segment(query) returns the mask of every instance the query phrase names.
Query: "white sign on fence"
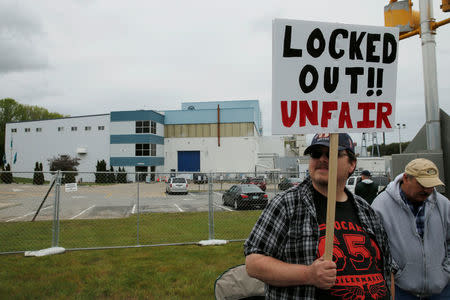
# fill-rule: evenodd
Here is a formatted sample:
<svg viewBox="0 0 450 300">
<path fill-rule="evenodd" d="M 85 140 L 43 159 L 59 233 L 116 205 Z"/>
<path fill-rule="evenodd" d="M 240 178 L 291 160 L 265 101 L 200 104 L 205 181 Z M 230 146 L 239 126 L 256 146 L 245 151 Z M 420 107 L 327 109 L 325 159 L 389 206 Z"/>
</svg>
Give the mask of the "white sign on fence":
<svg viewBox="0 0 450 300">
<path fill-rule="evenodd" d="M 273 23 L 272 120 L 272 134 L 314 133 L 365 132 L 377 132 L 392 131 L 395 123 L 395 107 L 399 34 L 397 28 L 389 27 L 367 26 L 280 19 L 275 19 Z"/>
<path fill-rule="evenodd" d="M 77 190 L 77 183 L 66 183 L 65 186 L 65 192 L 76 192 Z"/>
</svg>

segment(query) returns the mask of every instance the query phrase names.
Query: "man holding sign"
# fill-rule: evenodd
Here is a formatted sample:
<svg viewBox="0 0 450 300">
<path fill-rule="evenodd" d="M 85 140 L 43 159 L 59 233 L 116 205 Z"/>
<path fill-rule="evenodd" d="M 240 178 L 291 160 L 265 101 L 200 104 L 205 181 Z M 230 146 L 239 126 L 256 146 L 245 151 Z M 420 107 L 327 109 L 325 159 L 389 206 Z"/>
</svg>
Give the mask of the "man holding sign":
<svg viewBox="0 0 450 300">
<path fill-rule="evenodd" d="M 356 168 L 356 157 L 354 151 L 354 143 L 348 134 L 339 134 L 337 172 L 336 216 L 334 226 L 333 261 L 324 260 L 323 256 L 325 247 L 325 223 L 327 208 L 328 172 L 330 136 L 326 134 L 316 134 L 304 154 L 310 155 L 309 168 L 309 175 L 301 184 L 275 196 L 261 215 L 245 244 L 246 263 L 248 274 L 266 283 L 266 298 L 271 299 L 389 299 L 389 291 L 390 257 L 387 236 L 377 216 L 364 199 L 354 195 L 345 188 L 345 182 Z"/>
</svg>

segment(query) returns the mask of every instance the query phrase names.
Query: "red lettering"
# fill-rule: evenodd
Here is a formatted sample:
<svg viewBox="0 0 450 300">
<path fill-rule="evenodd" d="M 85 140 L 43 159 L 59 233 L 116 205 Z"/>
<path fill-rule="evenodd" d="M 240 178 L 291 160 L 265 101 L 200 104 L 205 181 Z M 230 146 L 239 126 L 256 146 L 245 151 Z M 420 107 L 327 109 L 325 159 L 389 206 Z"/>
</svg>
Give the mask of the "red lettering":
<svg viewBox="0 0 450 300">
<path fill-rule="evenodd" d="M 322 110 L 321 127 L 328 127 L 328 121 L 331 117 L 331 115 L 330 111 L 337 110 L 338 106 L 337 102 L 335 101 L 324 101 L 323 104 Z"/>
<path fill-rule="evenodd" d="M 306 124 L 306 119 L 308 119 L 311 125 L 318 125 L 318 102 L 319 101 L 316 100 L 312 101 L 312 110 L 309 106 L 307 101 L 299 101 L 300 119 L 300 127 L 305 126 Z"/>
<path fill-rule="evenodd" d="M 348 223 L 349 227 L 348 225 L 349 229 L 350 230 L 356 231 L 356 229 L 353 224 L 353 223 L 350 222 Z"/>
<path fill-rule="evenodd" d="M 286 127 L 291 127 L 295 121 L 297 116 L 297 101 L 291 101 L 291 114 L 289 117 L 288 112 L 288 101 L 281 101 L 281 112 L 283 125 Z"/>
<path fill-rule="evenodd" d="M 353 128 L 351 119 L 350 114 L 349 103 L 347 102 L 342 102 L 341 109 L 339 117 L 339 128 L 343 128 L 345 123 L 347 128 Z"/>
<path fill-rule="evenodd" d="M 341 229 L 340 225 L 338 221 L 335 221 L 335 229 L 337 230 L 341 230 Z"/>
<path fill-rule="evenodd" d="M 390 103 L 378 103 L 377 108 L 377 128 L 381 128 L 384 121 L 386 128 L 392 128 L 392 127 L 389 121 L 388 116 L 392 114 L 392 107 Z M 384 112 L 384 107 L 387 110 L 385 111 Z"/>
<path fill-rule="evenodd" d="M 358 110 L 363 110 L 363 120 L 357 122 L 357 128 L 370 128 L 374 126 L 375 122 L 372 120 L 370 120 L 370 110 L 375 109 L 375 103 L 371 102 L 365 102 L 361 103 L 358 103 Z"/>
<path fill-rule="evenodd" d="M 344 230 L 348 230 L 347 226 L 345 221 L 343 221 L 341 222 L 341 226 Z"/>
</svg>

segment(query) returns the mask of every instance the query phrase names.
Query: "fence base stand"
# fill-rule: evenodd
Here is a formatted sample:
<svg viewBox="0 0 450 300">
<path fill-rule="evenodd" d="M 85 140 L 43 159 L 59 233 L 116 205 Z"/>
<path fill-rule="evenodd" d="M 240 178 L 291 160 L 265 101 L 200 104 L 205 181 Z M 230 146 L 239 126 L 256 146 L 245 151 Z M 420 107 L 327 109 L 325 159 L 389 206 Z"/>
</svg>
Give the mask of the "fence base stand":
<svg viewBox="0 0 450 300">
<path fill-rule="evenodd" d="M 198 241 L 198 245 L 202 246 L 217 245 L 223 245 L 228 243 L 228 241 L 226 240 L 220 240 L 213 239 L 209 240 L 203 240 L 199 242 Z"/>
<path fill-rule="evenodd" d="M 38 257 L 42 256 L 58 254 L 63 253 L 65 252 L 65 248 L 61 247 L 50 247 L 52 248 L 43 249 L 36 251 L 26 251 L 24 255 L 27 256 L 34 256 Z"/>
</svg>

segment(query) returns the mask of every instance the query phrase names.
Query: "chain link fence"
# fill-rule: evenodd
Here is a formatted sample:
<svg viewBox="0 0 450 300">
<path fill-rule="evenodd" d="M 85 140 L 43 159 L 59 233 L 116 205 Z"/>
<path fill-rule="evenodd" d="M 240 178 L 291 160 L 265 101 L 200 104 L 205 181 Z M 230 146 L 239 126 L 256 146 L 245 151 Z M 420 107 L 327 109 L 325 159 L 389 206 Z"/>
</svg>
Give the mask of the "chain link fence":
<svg viewBox="0 0 450 300">
<path fill-rule="evenodd" d="M 183 172 L 161 173 L 127 173 L 123 170 L 119 172 L 97 172 L 93 173 L 73 172 L 0 172 L 0 254 L 37 250 L 55 246 L 63 247 L 69 250 L 185 244 L 195 244 L 203 240 L 219 239 L 233 241 L 242 241 L 246 239 L 263 209 L 276 194 L 300 183 L 307 175 L 296 173 L 187 173 Z"/>
</svg>

